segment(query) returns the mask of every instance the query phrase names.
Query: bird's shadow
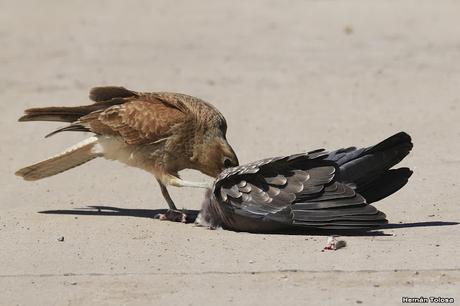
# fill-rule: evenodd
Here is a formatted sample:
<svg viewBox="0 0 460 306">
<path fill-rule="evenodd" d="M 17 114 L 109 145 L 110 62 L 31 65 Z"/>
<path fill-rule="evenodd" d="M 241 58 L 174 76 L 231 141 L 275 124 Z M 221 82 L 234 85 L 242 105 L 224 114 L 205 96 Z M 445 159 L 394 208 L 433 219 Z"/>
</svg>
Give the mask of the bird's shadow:
<svg viewBox="0 0 460 306">
<path fill-rule="evenodd" d="M 157 218 L 160 214 L 164 214 L 168 209 L 130 209 L 108 206 L 91 205 L 86 207 L 73 209 L 53 210 L 40 211 L 37 213 L 46 214 L 78 215 L 103 216 L 120 216 L 129 217 L 152 218 Z M 197 217 L 199 212 L 198 210 L 182 210 L 187 216 L 187 223 L 193 223 Z"/>
<path fill-rule="evenodd" d="M 345 236 L 391 236 L 391 234 L 386 234 L 381 230 L 390 229 L 410 228 L 421 227 L 429 227 L 450 226 L 460 224 L 459 222 L 445 221 L 422 221 L 424 222 L 401 223 L 391 223 L 381 226 L 376 229 L 364 230 L 350 230 L 346 231 L 342 230 L 303 230 L 293 230 L 277 232 L 274 234 L 295 235 L 300 235 L 311 234 L 324 236 L 334 234 L 339 234 Z M 167 209 L 131 209 L 108 206 L 91 205 L 83 208 L 70 209 L 54 210 L 39 211 L 39 213 L 44 214 L 73 215 L 108 216 L 139 217 L 142 218 L 155 218 L 160 214 L 166 213 Z M 182 210 L 187 216 L 187 223 L 193 223 L 199 214 L 199 210 Z"/>
</svg>

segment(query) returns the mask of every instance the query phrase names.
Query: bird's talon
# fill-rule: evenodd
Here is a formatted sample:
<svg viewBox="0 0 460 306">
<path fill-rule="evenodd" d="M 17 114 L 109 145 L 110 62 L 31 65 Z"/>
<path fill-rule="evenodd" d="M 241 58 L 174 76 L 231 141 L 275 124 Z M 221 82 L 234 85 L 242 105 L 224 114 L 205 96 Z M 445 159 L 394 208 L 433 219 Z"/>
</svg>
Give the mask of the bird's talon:
<svg viewBox="0 0 460 306">
<path fill-rule="evenodd" d="M 181 211 L 173 210 L 169 209 L 171 210 L 167 210 L 164 214 L 159 214 L 154 217 L 162 221 L 169 221 L 185 223 L 187 222 L 187 215 Z"/>
</svg>

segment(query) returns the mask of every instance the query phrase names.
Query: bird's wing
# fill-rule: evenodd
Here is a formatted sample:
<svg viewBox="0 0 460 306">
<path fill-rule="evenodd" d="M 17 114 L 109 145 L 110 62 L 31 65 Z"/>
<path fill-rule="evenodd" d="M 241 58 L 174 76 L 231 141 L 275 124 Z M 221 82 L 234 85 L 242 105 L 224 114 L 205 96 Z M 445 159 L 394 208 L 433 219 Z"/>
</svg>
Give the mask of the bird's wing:
<svg viewBox="0 0 460 306">
<path fill-rule="evenodd" d="M 260 220 L 305 227 L 326 228 L 358 228 L 374 226 L 379 224 L 386 223 L 385 215 L 366 203 L 365 199 L 351 188 L 334 180 L 335 175 L 338 168 L 335 163 L 325 160 L 327 154 L 322 150 L 307 153 L 267 159 L 237 167 L 228 169 L 219 176 L 214 185 L 213 195 L 219 206 L 217 210 L 225 224 L 236 224 L 232 219 L 242 217 L 248 220 Z"/>
<path fill-rule="evenodd" d="M 106 86 L 102 87 L 95 87 L 90 90 L 89 97 L 91 100 L 97 103 L 106 102 L 115 99 L 135 97 L 139 97 L 141 94 L 137 92 L 127 89 L 123 87 L 115 86 Z"/>
<path fill-rule="evenodd" d="M 153 143 L 169 137 L 173 132 L 174 127 L 183 122 L 187 115 L 180 109 L 167 101 L 164 101 L 148 95 L 140 95 L 132 98 L 124 98 L 129 100 L 123 104 L 115 105 L 99 111 L 93 112 L 79 119 L 78 124 L 97 134 L 106 135 L 113 135 L 120 136 L 127 144 L 140 144 Z"/>
<path fill-rule="evenodd" d="M 143 93 L 132 91 L 122 87 L 95 87 L 90 92 L 90 97 L 95 103 L 89 105 L 73 107 L 55 107 L 35 108 L 27 110 L 25 115 L 18 120 L 23 121 L 34 121 L 38 120 L 71 122 L 66 126 L 55 130 L 46 136 L 47 137 L 63 131 L 75 131 L 92 132 L 102 135 L 112 135 L 121 136 L 127 144 L 139 144 L 156 142 L 165 139 L 174 133 L 173 129 L 189 115 L 192 114 L 193 108 L 188 102 L 182 100 L 193 99 L 193 97 L 172 93 Z"/>
</svg>

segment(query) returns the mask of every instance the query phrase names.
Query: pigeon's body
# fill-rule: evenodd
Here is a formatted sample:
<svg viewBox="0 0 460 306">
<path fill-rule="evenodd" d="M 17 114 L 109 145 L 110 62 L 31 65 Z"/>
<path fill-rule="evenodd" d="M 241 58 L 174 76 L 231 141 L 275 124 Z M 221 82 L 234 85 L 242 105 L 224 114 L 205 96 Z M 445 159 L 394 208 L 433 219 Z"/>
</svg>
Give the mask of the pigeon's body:
<svg viewBox="0 0 460 306">
<path fill-rule="evenodd" d="M 387 223 L 386 216 L 370 204 L 395 192 L 405 185 L 412 172 L 406 168 L 388 170 L 401 161 L 410 151 L 412 147 L 410 136 L 404 133 L 399 133 L 372 147 L 359 149 L 353 147 L 330 152 L 322 150 L 282 157 L 271 158 L 224 170 L 215 181 L 212 190 L 208 193 L 197 221 L 201 224 L 216 227 L 221 226 L 225 228 L 238 231 L 265 232 L 299 228 L 334 229 L 363 229 L 379 226 Z"/>
<path fill-rule="evenodd" d="M 153 174 L 160 184 L 161 190 L 171 209 L 176 209 L 166 189 L 167 185 L 180 186 L 205 187 L 206 184 L 182 181 L 177 173 L 184 169 L 194 169 L 213 177 L 217 176 L 226 167 L 238 165 L 238 161 L 234 152 L 226 140 L 226 121 L 220 112 L 211 105 L 195 97 L 174 93 L 142 93 L 131 91 L 121 87 L 98 87 L 91 90 L 90 97 L 95 103 L 90 105 L 73 107 L 50 107 L 29 109 L 19 121 L 53 121 L 70 122 L 68 126 L 59 129 L 48 135 L 66 131 L 74 131 L 93 132 L 93 136 L 75 145 L 59 155 L 34 165 L 19 170 L 16 174 L 27 180 L 36 180 L 51 176 L 70 169 L 97 157 L 120 161 L 125 164 L 145 170 Z"/>
</svg>

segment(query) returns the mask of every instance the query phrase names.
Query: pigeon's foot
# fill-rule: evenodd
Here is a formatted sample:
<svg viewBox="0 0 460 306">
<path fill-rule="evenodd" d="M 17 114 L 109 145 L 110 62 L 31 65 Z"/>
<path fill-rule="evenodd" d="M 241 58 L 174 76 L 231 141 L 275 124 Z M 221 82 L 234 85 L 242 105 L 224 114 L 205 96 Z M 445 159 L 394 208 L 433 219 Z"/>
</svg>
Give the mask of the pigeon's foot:
<svg viewBox="0 0 460 306">
<path fill-rule="evenodd" d="M 187 215 L 181 211 L 168 209 L 164 214 L 158 214 L 154 217 L 156 218 L 163 221 L 169 221 L 185 223 L 187 222 Z"/>
</svg>

